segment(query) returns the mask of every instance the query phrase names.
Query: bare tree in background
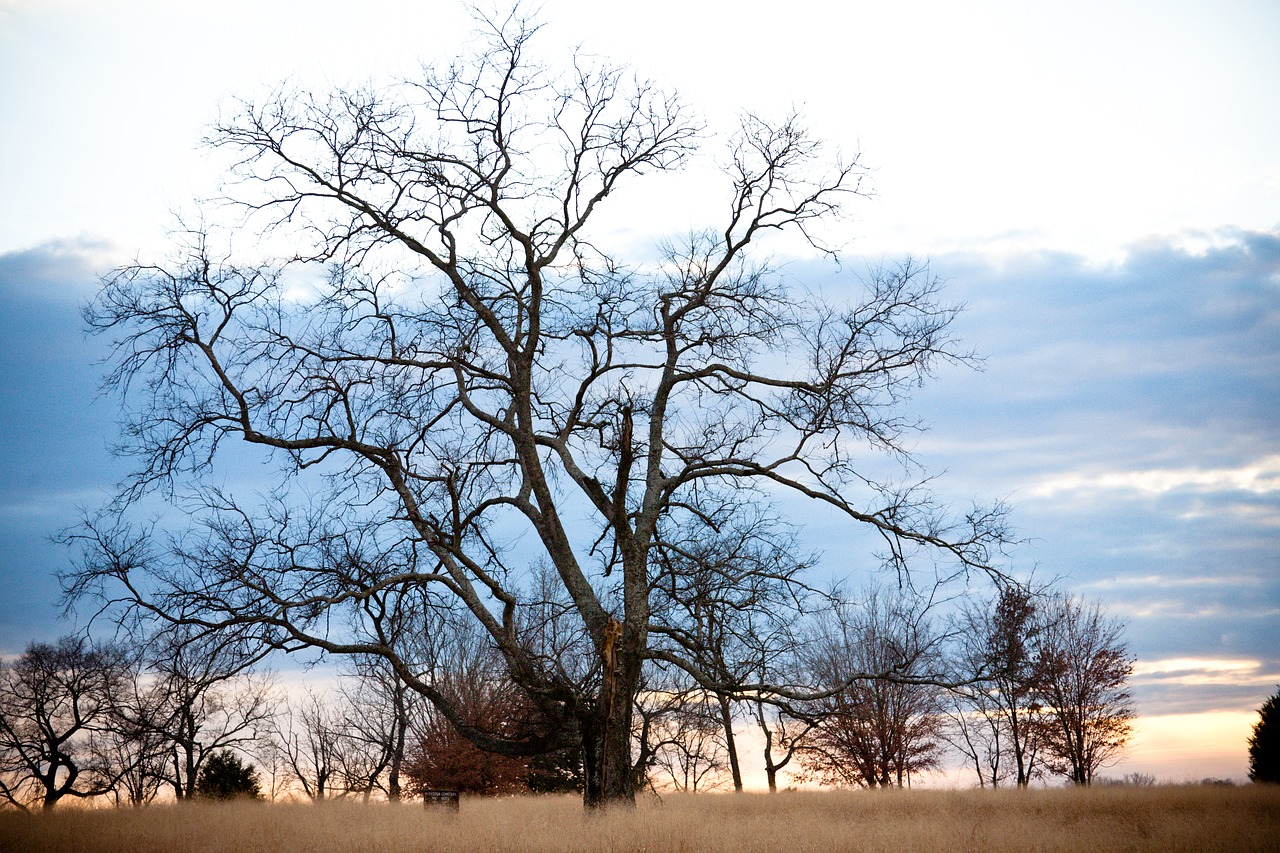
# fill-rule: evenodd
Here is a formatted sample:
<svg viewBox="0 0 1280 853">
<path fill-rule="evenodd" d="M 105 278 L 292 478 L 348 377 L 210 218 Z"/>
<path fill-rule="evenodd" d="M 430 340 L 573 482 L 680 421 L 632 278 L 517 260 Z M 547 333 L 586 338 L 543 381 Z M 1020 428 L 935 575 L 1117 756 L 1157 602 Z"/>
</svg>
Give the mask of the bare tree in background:
<svg viewBox="0 0 1280 853">
<path fill-rule="evenodd" d="M 809 715 L 819 723 L 807 736 L 801 752 L 806 776 L 828 784 L 873 787 L 905 786 L 915 772 L 936 767 L 940 759 L 943 721 L 936 638 L 929 622 L 929 604 L 905 590 L 893 592 L 869 586 L 858 604 L 838 608 L 806 648 L 809 665 L 823 684 L 844 687 L 810 706 Z M 879 677 L 857 677 L 856 673 L 880 673 Z"/>
<path fill-rule="evenodd" d="M 1039 633 L 1045 624 L 1038 611 L 1046 593 L 1022 585 L 1003 583 L 995 598 L 966 606 L 961 615 L 954 658 L 955 680 L 967 685 L 952 693 L 953 742 L 973 765 L 980 785 L 996 787 L 1010 775 L 1018 787 L 1025 787 L 1039 774 L 1045 727 L 1042 699 L 1037 690 L 1040 662 L 1036 652 Z"/>
<path fill-rule="evenodd" d="M 906 455 L 900 439 L 915 426 L 899 405 L 940 361 L 966 358 L 947 332 L 954 313 L 926 268 L 911 262 L 875 271 L 846 305 L 791 287 L 755 249 L 768 235 L 790 234 L 834 258 L 823 236 L 839 223 L 842 202 L 860 193 L 861 165 L 829 155 L 794 116 L 774 122 L 747 114 L 726 147 L 723 216 L 713 228 L 663 242 L 660 256 L 628 263 L 607 253 L 596 215 L 620 202 L 639 176 L 683 169 L 705 141 L 703 129 L 678 99 L 624 71 L 575 57 L 566 73 L 554 74 L 532 58 L 536 28 L 518 11 L 481 22 L 480 50 L 404 84 L 319 95 L 282 88 L 261 103 L 247 103 L 213 131 L 211 144 L 234 157 L 234 193 L 246 212 L 237 240 L 259 233 L 296 256 L 282 263 L 235 262 L 220 250 L 215 231 L 198 232 L 175 263 L 134 265 L 109 277 L 85 316 L 91 329 L 113 336 L 116 362 L 107 382 L 128 407 L 127 452 L 138 464 L 117 502 L 85 534 L 92 547 L 67 592 L 103 595 L 209 631 L 254 625 L 267 645 L 382 657 L 465 736 L 482 748 L 521 758 L 576 744 L 584 755 L 586 805 L 634 801 L 630 716 L 646 660 L 663 660 L 715 694 L 815 696 L 802 685 L 730 684 L 702 657 L 670 641 L 675 629 L 652 612 L 656 547 L 714 517 L 718 507 L 790 491 L 877 533 L 900 570 L 918 549 L 984 569 L 1002 536 L 999 512 L 976 511 L 952 522 L 920 485 L 869 475 L 864 454 Z M 550 724 L 512 738 L 473 725 L 445 690 L 394 646 L 337 628 L 370 597 L 391 587 L 464 613 L 487 634 L 509 677 Z M 549 566 L 591 655 L 585 677 L 568 677 L 529 645 L 527 612 L 540 607 L 525 567 L 540 561 Z M 205 540 L 145 553 L 121 512 L 155 488 L 197 496 Z M 280 467 L 279 488 L 260 505 L 212 489 L 230 440 L 247 441 Z"/>
<path fill-rule="evenodd" d="M 650 778 L 654 786 L 669 785 L 673 790 L 691 792 L 714 790 L 736 781 L 733 776 L 724 777 L 730 760 L 719 701 L 705 691 L 698 689 L 676 697 L 667 712 L 655 718 L 651 729 L 653 738 Z"/>
<path fill-rule="evenodd" d="M 695 681 L 683 690 L 667 691 L 699 706 L 683 714 L 700 722 L 707 712 L 701 705 L 711 700 L 722 729 L 721 743 L 735 792 L 744 788 L 734 726 L 736 700 L 742 698 L 741 684 L 777 683 L 782 661 L 795 656 L 797 617 L 811 610 L 810 599 L 816 597 L 803 580 L 809 561 L 797 559 L 799 549 L 795 533 L 754 503 L 727 502 L 705 512 L 696 525 L 669 534 L 654 550 L 651 605 L 655 618 L 653 645 L 696 662 L 701 672 L 712 674 L 718 687 L 707 692 Z"/>
<path fill-rule="evenodd" d="M 248 749 L 270 730 L 276 711 L 274 683 L 269 674 L 252 672 L 251 668 L 262 659 L 266 649 L 247 645 L 236 634 L 196 634 L 182 628 L 158 632 L 146 648 L 146 667 L 150 680 L 149 696 L 144 700 L 144 713 L 136 724 L 140 727 L 151 726 L 167 743 L 168 761 L 163 776 L 178 800 L 194 798 L 199 772 L 207 758 L 222 749 Z"/>
<path fill-rule="evenodd" d="M 276 719 L 271 743 L 295 781 L 301 786 L 303 794 L 312 801 L 321 802 L 329 798 L 346 794 L 341 773 L 344 747 L 344 718 L 341 710 L 331 697 L 308 690 L 305 699 L 293 701 Z"/>
<path fill-rule="evenodd" d="M 116 709 L 129 674 L 127 657 L 121 648 L 108 644 L 94 644 L 84 637 L 66 636 L 52 644 L 32 643 L 21 657 L 0 666 L 0 799 L 25 811 L 36 806 L 48 810 L 65 797 L 88 798 L 112 792 L 125 769 L 112 762 L 113 752 L 94 744 L 94 739 L 111 733 Z"/>
<path fill-rule="evenodd" d="M 1046 715 L 1045 746 L 1049 766 L 1078 785 L 1091 785 L 1098 770 L 1116 761 L 1128 743 L 1135 714 L 1127 684 L 1134 661 L 1123 638 L 1123 624 L 1105 616 L 1099 604 L 1060 594 L 1049 598 L 1040 608 L 1036 651 L 1038 660 L 1036 690 Z"/>
<path fill-rule="evenodd" d="M 653 665 L 647 669 L 635 701 L 633 727 L 633 766 L 637 788 L 688 790 L 704 790 L 721 787 L 725 783 L 724 772 L 730 771 L 728 781 L 736 786 L 739 777 L 733 771 L 733 764 L 719 697 L 701 687 L 683 671 Z"/>
<path fill-rule="evenodd" d="M 416 709 L 414 700 L 417 695 L 396 675 L 394 669 L 382 658 L 370 656 L 353 659 L 342 671 L 340 691 L 345 705 L 345 741 L 342 772 L 349 790 L 363 792 L 366 798 L 376 789 L 383 790 L 391 802 L 400 801 L 402 794 L 402 775 L 408 743 L 409 728 Z"/>
<path fill-rule="evenodd" d="M 406 758 L 410 725 L 422 699 L 403 679 L 391 661 L 377 654 L 350 656 L 341 672 L 346 711 L 342 772 L 351 790 L 362 790 L 367 798 L 375 788 L 382 788 L 391 802 L 400 800 L 402 793 L 402 773 Z M 441 611 L 403 585 L 387 585 L 360 598 L 351 618 L 353 634 L 377 645 L 400 650 L 401 659 L 419 670 L 434 663 L 438 635 L 443 630 L 437 621 Z M 360 549 L 348 548 L 352 559 Z"/>
<path fill-rule="evenodd" d="M 755 722 L 762 736 L 764 765 L 769 793 L 776 793 L 779 773 L 803 752 L 808 736 L 817 726 L 817 720 L 813 718 L 796 717 L 793 712 L 789 712 L 775 705 L 759 700 L 751 703 Z"/>
<path fill-rule="evenodd" d="M 943 736 L 964 758 L 965 762 L 974 770 L 979 786 L 998 788 L 1010 778 L 1009 764 L 1006 760 L 1008 751 L 1003 718 L 998 712 L 993 702 L 979 689 L 974 689 L 969 695 L 951 694 L 947 701 L 949 726 L 942 732 Z"/>
<path fill-rule="evenodd" d="M 171 756 L 171 743 L 163 731 L 165 712 L 159 694 L 153 687 L 136 654 L 130 654 L 130 662 L 115 702 L 111 723 L 93 737 L 89 742 L 99 766 L 115 768 L 112 775 L 118 775 L 117 784 L 111 793 L 117 805 L 124 802 L 135 807 L 151 803 L 167 784 L 167 772 Z"/>
</svg>

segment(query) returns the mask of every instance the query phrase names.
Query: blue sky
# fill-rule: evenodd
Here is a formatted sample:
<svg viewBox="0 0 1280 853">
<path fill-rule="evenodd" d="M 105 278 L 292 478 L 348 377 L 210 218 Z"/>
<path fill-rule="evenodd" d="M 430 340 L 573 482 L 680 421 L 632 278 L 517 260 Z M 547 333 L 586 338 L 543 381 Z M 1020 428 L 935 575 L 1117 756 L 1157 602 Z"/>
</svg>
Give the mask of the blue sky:
<svg viewBox="0 0 1280 853">
<path fill-rule="evenodd" d="M 1280 7 L 1268 2 L 1071 4 L 1068 11 L 1021 3 L 788 4 L 781 19 L 776 4 L 651 1 L 640 14 L 573 0 L 542 5 L 549 45 L 583 44 L 678 89 L 714 126 L 744 108 L 776 113 L 798 105 L 819 134 L 863 155 L 877 195 L 853 208 L 849 269 L 909 252 L 928 259 L 954 299 L 969 305 L 956 329 L 986 360 L 985 370 L 947 369 L 911 403 L 933 427 L 916 441 L 916 455 L 953 500 L 1008 498 L 1022 546 L 1016 564 L 1102 600 L 1129 625 L 1140 711 L 1151 719 L 1128 766 L 1172 775 L 1243 775 L 1248 712 L 1280 683 L 1280 92 Z M 0 654 L 58 634 L 55 573 L 67 556 L 46 537 L 105 496 L 123 467 L 105 452 L 114 435 L 113 403 L 95 398 L 102 342 L 83 337 L 77 311 L 104 270 L 162 248 L 174 216 L 214 190 L 219 163 L 197 143 L 227 95 L 254 93 L 286 76 L 318 85 L 412 71 L 414 58 L 445 54 L 468 24 L 453 4 L 281 2 L 211 4 L 0 0 L 0 558 Z M 681 232 L 708 212 L 684 198 L 673 207 L 670 181 L 610 222 L 615 245 L 644 247 L 660 227 Z M 832 562 L 842 558 L 841 534 L 818 525 L 810 533 Z M 1215 727 L 1224 734 L 1209 747 L 1179 744 L 1182 731 Z M 839 288 L 829 267 L 814 277 Z"/>
</svg>

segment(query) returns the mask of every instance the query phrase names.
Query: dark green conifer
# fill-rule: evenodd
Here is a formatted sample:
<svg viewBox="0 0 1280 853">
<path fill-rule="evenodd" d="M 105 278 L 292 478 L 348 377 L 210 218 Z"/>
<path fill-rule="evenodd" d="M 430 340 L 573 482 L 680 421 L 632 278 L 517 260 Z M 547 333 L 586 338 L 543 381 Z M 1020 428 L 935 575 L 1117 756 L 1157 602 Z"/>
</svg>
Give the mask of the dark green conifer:
<svg viewBox="0 0 1280 853">
<path fill-rule="evenodd" d="M 1280 690 L 1267 699 L 1259 710 L 1260 718 L 1253 728 L 1253 732 L 1249 739 L 1249 778 L 1256 783 L 1280 783 Z"/>
<path fill-rule="evenodd" d="M 197 782 L 197 793 L 201 796 L 216 799 L 229 799 L 238 798 L 261 799 L 259 784 L 252 764 L 244 764 L 234 752 L 224 749 L 212 755 L 206 762 L 199 774 Z"/>
</svg>

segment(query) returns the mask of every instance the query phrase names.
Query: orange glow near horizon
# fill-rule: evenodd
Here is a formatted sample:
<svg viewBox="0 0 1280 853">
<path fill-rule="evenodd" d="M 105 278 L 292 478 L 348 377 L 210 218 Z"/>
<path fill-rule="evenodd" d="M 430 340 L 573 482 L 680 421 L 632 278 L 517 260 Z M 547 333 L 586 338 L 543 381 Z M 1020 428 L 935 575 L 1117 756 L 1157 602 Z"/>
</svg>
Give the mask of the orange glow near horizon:
<svg viewBox="0 0 1280 853">
<path fill-rule="evenodd" d="M 1109 775 L 1119 776 L 1136 772 L 1152 774 L 1161 782 L 1195 781 L 1207 777 L 1246 781 L 1248 772 L 1247 741 L 1258 718 L 1257 711 L 1214 711 L 1201 713 L 1142 716 L 1134 721 L 1134 734 L 1127 755 L 1109 771 Z"/>
</svg>

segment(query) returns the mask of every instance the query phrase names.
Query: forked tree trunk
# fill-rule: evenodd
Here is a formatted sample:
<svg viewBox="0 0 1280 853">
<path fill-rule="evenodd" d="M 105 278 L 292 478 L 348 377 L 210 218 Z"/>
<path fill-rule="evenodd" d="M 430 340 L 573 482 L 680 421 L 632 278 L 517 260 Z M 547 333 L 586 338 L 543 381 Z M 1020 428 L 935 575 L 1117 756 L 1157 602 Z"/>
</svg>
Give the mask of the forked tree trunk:
<svg viewBox="0 0 1280 853">
<path fill-rule="evenodd" d="M 777 775 L 779 770 L 789 762 L 791 752 L 779 763 L 775 764 L 773 760 L 772 748 L 773 744 L 773 734 L 769 727 L 765 714 L 762 703 L 758 703 L 756 709 L 757 717 L 764 739 L 763 755 L 769 793 L 777 793 Z"/>
</svg>

